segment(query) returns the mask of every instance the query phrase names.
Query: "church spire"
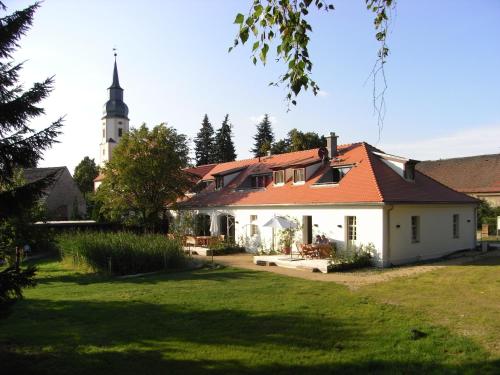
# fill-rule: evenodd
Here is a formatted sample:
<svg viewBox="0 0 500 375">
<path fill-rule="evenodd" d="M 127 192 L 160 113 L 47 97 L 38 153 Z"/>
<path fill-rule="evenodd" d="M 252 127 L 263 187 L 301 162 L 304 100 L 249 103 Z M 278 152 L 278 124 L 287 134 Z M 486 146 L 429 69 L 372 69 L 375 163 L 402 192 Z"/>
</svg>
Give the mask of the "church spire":
<svg viewBox="0 0 500 375">
<path fill-rule="evenodd" d="M 104 117 L 107 118 L 113 117 L 128 118 L 128 109 L 127 105 L 123 101 L 123 92 L 124 90 L 120 87 L 118 73 L 116 57 L 117 57 L 116 49 L 113 49 L 114 53 L 114 64 L 112 85 L 108 88 L 109 94 L 109 99 L 104 107 Z"/>
<path fill-rule="evenodd" d="M 114 48 L 113 50 L 115 51 L 114 54 L 115 61 L 114 62 L 113 79 L 112 84 L 110 88 L 121 88 L 119 82 L 118 72 L 117 65 L 116 57 L 117 57 L 116 49 Z"/>
</svg>

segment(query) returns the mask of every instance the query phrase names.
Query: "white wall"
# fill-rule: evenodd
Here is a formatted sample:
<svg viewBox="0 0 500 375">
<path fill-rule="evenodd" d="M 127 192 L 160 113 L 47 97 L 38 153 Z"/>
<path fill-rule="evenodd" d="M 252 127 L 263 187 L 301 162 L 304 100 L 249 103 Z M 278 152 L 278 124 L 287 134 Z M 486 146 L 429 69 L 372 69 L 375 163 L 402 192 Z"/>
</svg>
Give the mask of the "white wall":
<svg viewBox="0 0 500 375">
<path fill-rule="evenodd" d="M 386 261 L 393 264 L 399 264 L 441 257 L 456 251 L 475 247 L 475 205 L 446 205 L 395 205 L 388 215 L 390 215 L 390 224 L 388 229 L 390 240 L 386 241 L 387 251 Z M 420 216 L 420 238 L 418 243 L 412 243 L 411 236 L 411 216 Z M 453 214 L 459 214 L 459 238 L 453 238 Z"/>
<path fill-rule="evenodd" d="M 101 135 L 100 154 L 100 160 L 99 165 L 104 167 L 104 163 L 110 160 L 112 153 L 113 148 L 116 146 L 120 139 L 118 129 L 122 128 L 122 134 L 128 133 L 129 129 L 129 120 L 121 118 L 106 118 L 102 120 L 101 131 L 100 137 Z M 109 138 L 115 139 L 116 143 L 108 143 Z"/>
<path fill-rule="evenodd" d="M 270 249 L 272 242 L 272 229 L 261 226 L 274 216 L 286 216 L 296 219 L 301 226 L 304 215 L 312 216 L 313 232 L 313 237 L 324 234 L 329 239 L 334 241 L 340 250 L 345 249 L 346 233 L 345 216 L 357 216 L 357 236 L 356 245 L 373 243 L 377 251 L 376 258 L 378 262 L 382 262 L 383 236 L 383 221 L 384 211 L 382 206 L 303 206 L 277 207 L 261 207 L 230 208 L 220 207 L 215 209 L 221 213 L 225 213 L 235 216 L 236 226 L 235 235 L 237 241 L 244 244 L 248 251 L 253 252 L 258 250 L 259 244 L 263 244 L 265 248 Z M 253 238 L 250 237 L 250 215 L 257 215 L 257 221 L 259 225 L 259 234 Z M 298 230 L 296 237 L 297 242 L 302 242 L 302 231 Z M 212 213 L 213 209 L 199 210 L 200 213 Z M 279 235 L 275 233 L 275 244 L 279 243 Z"/>
</svg>

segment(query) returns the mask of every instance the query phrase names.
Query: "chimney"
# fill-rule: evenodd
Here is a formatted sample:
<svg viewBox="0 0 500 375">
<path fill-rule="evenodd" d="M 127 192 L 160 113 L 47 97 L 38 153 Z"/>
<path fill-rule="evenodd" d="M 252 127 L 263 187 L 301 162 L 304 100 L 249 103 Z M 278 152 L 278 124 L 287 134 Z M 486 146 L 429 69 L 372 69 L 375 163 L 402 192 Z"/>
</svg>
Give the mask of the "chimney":
<svg viewBox="0 0 500 375">
<path fill-rule="evenodd" d="M 331 132 L 330 135 L 325 137 L 326 139 L 326 147 L 328 151 L 328 155 L 330 159 L 334 158 L 338 155 L 337 146 L 337 140 L 338 136 L 336 136 L 334 132 Z"/>
</svg>

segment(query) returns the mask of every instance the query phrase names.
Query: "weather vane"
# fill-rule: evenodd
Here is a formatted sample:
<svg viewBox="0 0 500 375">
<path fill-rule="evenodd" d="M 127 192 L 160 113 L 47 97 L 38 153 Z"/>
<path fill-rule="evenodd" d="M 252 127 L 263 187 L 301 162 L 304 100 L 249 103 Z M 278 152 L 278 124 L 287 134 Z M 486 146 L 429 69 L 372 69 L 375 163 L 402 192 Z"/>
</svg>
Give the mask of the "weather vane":
<svg viewBox="0 0 500 375">
<path fill-rule="evenodd" d="M 116 61 L 117 52 L 117 48 L 115 47 L 114 46 L 113 51 L 115 59 Z"/>
</svg>

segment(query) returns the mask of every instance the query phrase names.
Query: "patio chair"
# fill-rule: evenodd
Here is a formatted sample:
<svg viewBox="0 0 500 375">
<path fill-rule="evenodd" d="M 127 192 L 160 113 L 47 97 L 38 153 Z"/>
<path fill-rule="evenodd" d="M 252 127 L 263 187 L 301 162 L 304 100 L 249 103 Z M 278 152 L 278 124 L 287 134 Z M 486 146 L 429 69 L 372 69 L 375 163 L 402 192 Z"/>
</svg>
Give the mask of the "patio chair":
<svg viewBox="0 0 500 375">
<path fill-rule="evenodd" d="M 322 244 L 318 246 L 318 254 L 319 258 L 325 259 L 326 258 L 330 258 L 332 255 L 332 246 L 329 244 Z"/>
</svg>

